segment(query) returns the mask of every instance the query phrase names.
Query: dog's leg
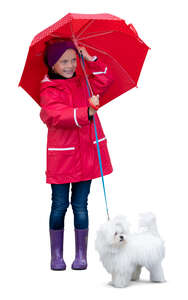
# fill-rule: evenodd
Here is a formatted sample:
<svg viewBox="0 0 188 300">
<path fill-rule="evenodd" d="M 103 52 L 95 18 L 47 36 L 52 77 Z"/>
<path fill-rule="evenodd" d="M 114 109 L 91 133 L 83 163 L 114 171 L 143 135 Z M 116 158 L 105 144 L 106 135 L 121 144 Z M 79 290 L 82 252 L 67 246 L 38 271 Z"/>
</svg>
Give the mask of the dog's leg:
<svg viewBox="0 0 188 300">
<path fill-rule="evenodd" d="M 161 263 L 154 265 L 149 269 L 150 273 L 150 280 L 153 282 L 164 282 L 165 280 L 162 265 L 161 267 Z"/>
<path fill-rule="evenodd" d="M 142 266 L 137 265 L 132 274 L 131 281 L 136 281 L 140 279 L 140 277 Z"/>
<path fill-rule="evenodd" d="M 112 285 L 119 288 L 123 288 L 127 286 L 128 286 L 131 276 L 131 274 L 127 274 L 123 273 L 125 274 L 116 273 L 112 273 Z"/>
</svg>

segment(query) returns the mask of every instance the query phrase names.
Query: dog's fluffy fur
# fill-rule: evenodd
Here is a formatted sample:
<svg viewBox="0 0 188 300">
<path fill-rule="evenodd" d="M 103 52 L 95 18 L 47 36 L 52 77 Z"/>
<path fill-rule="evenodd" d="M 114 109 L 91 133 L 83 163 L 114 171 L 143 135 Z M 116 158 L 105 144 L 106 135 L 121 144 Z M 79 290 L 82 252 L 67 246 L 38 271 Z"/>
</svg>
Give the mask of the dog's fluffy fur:
<svg viewBox="0 0 188 300">
<path fill-rule="evenodd" d="M 130 280 L 139 280 L 141 269 L 143 266 L 147 268 L 150 273 L 150 280 L 154 282 L 164 282 L 165 280 L 161 263 L 165 255 L 164 242 L 159 235 L 154 214 L 150 213 L 140 214 L 139 230 L 135 233 L 131 233 L 129 224 L 126 217 L 121 215 L 116 217 L 100 227 L 97 233 L 95 244 L 95 248 L 99 254 L 104 267 L 112 276 L 111 284 L 116 287 L 126 287 L 129 283 Z"/>
</svg>

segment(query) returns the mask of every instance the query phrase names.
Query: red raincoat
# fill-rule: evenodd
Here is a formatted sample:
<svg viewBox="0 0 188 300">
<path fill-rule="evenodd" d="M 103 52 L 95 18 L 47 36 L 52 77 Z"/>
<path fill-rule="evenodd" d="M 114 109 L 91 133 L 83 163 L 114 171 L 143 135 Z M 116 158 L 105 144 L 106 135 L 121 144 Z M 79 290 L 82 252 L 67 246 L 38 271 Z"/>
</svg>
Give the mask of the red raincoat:
<svg viewBox="0 0 188 300">
<path fill-rule="evenodd" d="M 93 179 L 101 176 L 97 148 L 94 126 L 94 120 L 88 120 L 88 107 L 89 107 L 87 87 L 85 77 L 79 74 L 74 77 L 65 80 L 61 79 L 49 79 L 47 73 L 41 82 L 40 91 L 40 107 L 41 105 L 40 117 L 47 126 L 48 130 L 46 160 L 47 165 L 46 170 L 46 183 L 61 184 L 66 183 L 83 181 Z M 95 61 L 86 61 L 87 66 L 90 70 L 89 79 L 94 95 L 99 94 L 100 97 L 106 91 L 113 81 L 113 76 L 108 67 L 99 58 Z M 113 170 L 107 146 L 107 139 L 104 133 L 97 113 L 95 113 L 95 120 L 97 131 L 103 170 L 103 176 L 110 174 Z"/>
</svg>

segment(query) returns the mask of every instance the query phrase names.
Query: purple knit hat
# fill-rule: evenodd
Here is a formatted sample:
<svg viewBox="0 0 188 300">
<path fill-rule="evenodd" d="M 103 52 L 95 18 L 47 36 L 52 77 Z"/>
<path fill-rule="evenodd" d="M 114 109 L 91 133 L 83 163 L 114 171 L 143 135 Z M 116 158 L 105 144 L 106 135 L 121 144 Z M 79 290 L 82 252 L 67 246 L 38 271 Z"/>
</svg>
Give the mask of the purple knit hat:
<svg viewBox="0 0 188 300">
<path fill-rule="evenodd" d="M 69 41 L 57 42 L 47 46 L 46 51 L 46 57 L 48 64 L 49 67 L 52 67 L 58 60 L 66 50 L 70 48 L 75 50 L 78 55 L 79 53 L 73 42 L 70 39 Z"/>
</svg>

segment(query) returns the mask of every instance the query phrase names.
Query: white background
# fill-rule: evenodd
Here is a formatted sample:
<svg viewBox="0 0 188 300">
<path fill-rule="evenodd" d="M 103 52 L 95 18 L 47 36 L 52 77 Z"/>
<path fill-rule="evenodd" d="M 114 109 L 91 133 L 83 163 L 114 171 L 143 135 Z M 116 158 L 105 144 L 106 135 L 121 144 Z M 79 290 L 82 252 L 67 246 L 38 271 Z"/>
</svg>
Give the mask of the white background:
<svg viewBox="0 0 188 300">
<path fill-rule="evenodd" d="M 187 58 L 188 48 L 186 43 L 188 22 L 187 18 L 186 1 L 150 1 L 142 0 L 123 1 L 117 0 L 112 2 L 104 0 L 86 1 L 47 1 L 9 1 L 1 5 L 1 105 L 0 123 L 1 133 L 1 153 L 0 157 L 1 179 L 0 223 L 1 231 L 1 255 L 0 272 L 2 273 L 1 286 L 2 299 L 62 299 L 66 297 L 87 299 L 99 297 L 103 298 L 134 299 L 140 298 L 149 299 L 167 298 L 176 299 L 186 293 L 188 251 L 186 243 L 188 234 L 187 202 L 188 198 L 187 184 L 188 178 L 188 147 L 187 138 L 188 120 L 187 73 L 188 65 Z M 64 249 L 64 256 L 67 266 L 67 271 L 55 272 L 50 270 L 50 250 L 48 224 L 51 202 L 51 186 L 45 183 L 46 145 L 47 129 L 39 117 L 40 108 L 22 88 L 17 88 L 24 67 L 30 43 L 35 35 L 70 12 L 75 13 L 111 13 L 134 25 L 139 35 L 150 48 L 138 82 L 138 89 L 135 88 L 105 106 L 98 112 L 103 128 L 108 140 L 108 147 L 114 172 L 104 177 L 108 203 L 111 218 L 120 213 L 124 214 L 135 221 L 138 213 L 150 210 L 156 214 L 159 230 L 166 243 L 166 256 L 163 265 L 167 282 L 163 284 L 148 283 L 149 274 L 143 270 L 140 283 L 132 283 L 127 289 L 116 289 L 108 285 L 111 277 L 104 269 L 94 248 L 95 234 L 100 224 L 107 221 L 104 197 L 101 178 L 93 179 L 89 199 L 89 214 L 90 228 L 88 248 L 88 269 L 84 271 L 73 271 L 70 267 L 74 257 L 74 245 L 73 214 L 70 206 L 65 219 L 66 227 Z"/>
</svg>

